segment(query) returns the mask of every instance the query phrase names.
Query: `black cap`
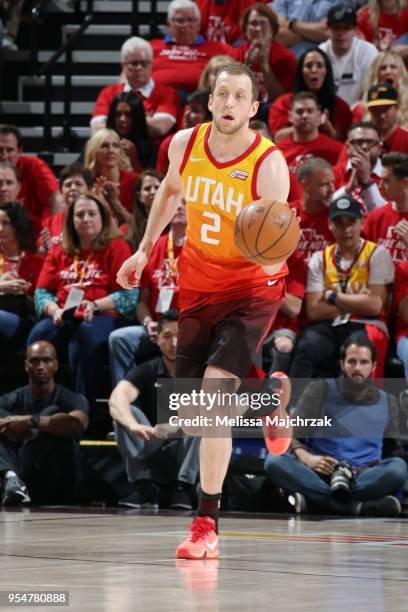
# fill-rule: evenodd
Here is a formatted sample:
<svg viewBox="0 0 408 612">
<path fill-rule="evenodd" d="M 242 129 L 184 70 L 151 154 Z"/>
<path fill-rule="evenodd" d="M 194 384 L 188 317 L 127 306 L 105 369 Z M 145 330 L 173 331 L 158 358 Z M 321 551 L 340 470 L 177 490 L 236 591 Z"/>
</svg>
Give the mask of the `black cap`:
<svg viewBox="0 0 408 612">
<path fill-rule="evenodd" d="M 362 214 L 361 209 L 359 202 L 352 197 L 345 194 L 335 200 L 330 204 L 329 213 L 329 218 L 332 219 L 342 215 L 344 215 L 356 218 L 362 218 Z"/>
<path fill-rule="evenodd" d="M 347 23 L 353 25 L 357 25 L 357 15 L 355 9 L 345 5 L 340 4 L 335 6 L 330 9 L 327 16 L 327 20 L 328 26 L 334 25 L 340 23 Z"/>
<path fill-rule="evenodd" d="M 386 83 L 382 83 L 373 85 L 368 91 L 367 96 L 367 106 L 370 107 L 392 105 L 398 104 L 398 93 L 396 89 L 391 85 Z"/>
</svg>

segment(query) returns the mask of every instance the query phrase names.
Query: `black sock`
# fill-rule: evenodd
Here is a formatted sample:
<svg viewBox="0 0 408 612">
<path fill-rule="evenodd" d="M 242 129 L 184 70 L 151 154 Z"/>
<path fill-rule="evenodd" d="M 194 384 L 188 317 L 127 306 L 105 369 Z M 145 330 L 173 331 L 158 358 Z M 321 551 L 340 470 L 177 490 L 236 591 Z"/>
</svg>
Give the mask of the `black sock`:
<svg viewBox="0 0 408 612">
<path fill-rule="evenodd" d="M 210 516 L 215 521 L 216 533 L 218 533 L 218 526 L 219 510 L 221 498 L 221 493 L 215 494 L 209 494 L 205 493 L 202 489 L 200 489 L 198 509 L 196 515 L 199 516 Z"/>
</svg>

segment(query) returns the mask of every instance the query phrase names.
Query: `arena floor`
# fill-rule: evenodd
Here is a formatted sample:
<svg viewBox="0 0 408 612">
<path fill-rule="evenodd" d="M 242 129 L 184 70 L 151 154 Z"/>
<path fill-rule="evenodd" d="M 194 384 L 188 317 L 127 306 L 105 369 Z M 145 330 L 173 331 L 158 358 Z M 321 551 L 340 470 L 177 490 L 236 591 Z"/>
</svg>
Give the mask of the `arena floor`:
<svg viewBox="0 0 408 612">
<path fill-rule="evenodd" d="M 16 606 L 4 606 L 7 591 L 69 591 L 69 608 L 50 606 L 51 610 L 115 612 L 151 611 L 158 612 L 192 611 L 203 612 L 265 610 L 282 611 L 357 612 L 401 612 L 407 610 L 407 581 L 408 521 L 404 519 L 355 519 L 299 517 L 280 515 L 250 517 L 229 515 L 221 519 L 221 557 L 219 561 L 175 561 L 173 557 L 175 547 L 185 535 L 184 527 L 190 523 L 190 517 L 161 513 L 155 515 L 132 511 L 73 508 L 2 510 L 0 514 L 1 536 L 0 609 L 14 610 Z M 38 607 L 24 606 L 25 610 L 38 610 Z"/>
</svg>

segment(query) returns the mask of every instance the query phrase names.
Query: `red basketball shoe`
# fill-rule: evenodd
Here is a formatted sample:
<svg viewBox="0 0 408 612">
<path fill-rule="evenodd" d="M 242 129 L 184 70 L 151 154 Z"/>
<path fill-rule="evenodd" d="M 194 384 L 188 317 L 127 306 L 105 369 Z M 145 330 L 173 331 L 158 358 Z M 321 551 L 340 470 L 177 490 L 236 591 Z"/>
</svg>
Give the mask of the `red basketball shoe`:
<svg viewBox="0 0 408 612">
<path fill-rule="evenodd" d="M 182 543 L 176 550 L 176 559 L 218 559 L 219 555 L 218 542 L 218 536 L 215 530 L 215 522 L 210 516 L 196 516 L 190 528 L 190 537 Z"/>
<path fill-rule="evenodd" d="M 262 417 L 264 422 L 263 431 L 265 442 L 267 449 L 272 455 L 280 455 L 286 452 L 289 448 L 291 443 L 293 432 L 292 427 L 273 423 L 274 418 L 286 420 L 288 416 L 286 409 L 290 399 L 291 391 L 291 385 L 289 377 L 284 372 L 274 372 L 270 377 L 271 379 L 276 378 L 281 379 L 282 383 L 281 388 L 274 389 L 272 382 L 270 393 L 279 394 L 280 398 L 280 404 L 268 417 Z"/>
</svg>

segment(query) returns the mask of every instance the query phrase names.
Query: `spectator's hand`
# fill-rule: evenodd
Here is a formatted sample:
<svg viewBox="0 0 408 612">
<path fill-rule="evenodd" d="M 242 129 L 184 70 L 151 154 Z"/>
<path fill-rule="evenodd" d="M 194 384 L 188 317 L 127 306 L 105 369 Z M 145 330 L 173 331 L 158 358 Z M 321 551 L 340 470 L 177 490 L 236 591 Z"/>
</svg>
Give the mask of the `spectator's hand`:
<svg viewBox="0 0 408 612">
<path fill-rule="evenodd" d="M 337 133 L 335 128 L 332 123 L 329 117 L 329 113 L 327 109 L 324 109 L 322 113 L 321 124 L 320 122 L 319 130 L 327 135 L 332 138 L 336 138 Z"/>
<path fill-rule="evenodd" d="M 252 66 L 259 62 L 264 70 L 270 71 L 270 65 L 269 60 L 270 50 L 272 42 L 272 38 L 265 38 L 265 40 L 263 41 L 256 40 L 251 43 L 246 53 L 245 58 L 245 62 L 248 66 Z"/>
<path fill-rule="evenodd" d="M 32 426 L 31 415 L 25 415 L 24 416 L 18 415 L 12 415 L 0 419 L 0 434 L 10 438 L 24 439 L 31 436 L 30 430 Z"/>
<path fill-rule="evenodd" d="M 351 164 L 356 173 L 356 177 L 359 183 L 368 183 L 371 179 L 371 165 L 369 156 L 368 152 L 364 152 L 363 150 L 357 150 L 355 149 L 351 156 Z"/>
<path fill-rule="evenodd" d="M 305 465 L 317 473 L 327 476 L 331 475 L 333 473 L 334 469 L 338 462 L 337 460 L 329 456 L 314 455 L 310 453 L 306 453 L 308 454 L 302 460 Z"/>
<path fill-rule="evenodd" d="M 157 321 L 149 321 L 146 326 L 147 332 L 151 341 L 156 343 L 157 337 L 157 325 L 158 325 Z"/>
<path fill-rule="evenodd" d="M 48 252 L 52 246 L 52 241 L 51 237 L 47 228 L 43 228 L 40 233 L 41 245 L 45 252 Z"/>
<path fill-rule="evenodd" d="M 358 187 L 358 180 L 356 174 L 356 168 L 353 168 L 351 172 L 350 177 L 348 182 L 345 186 L 345 190 L 347 194 L 352 195 L 353 191 Z"/>
<path fill-rule="evenodd" d="M 57 325 L 55 326 L 60 327 L 64 325 L 64 321 L 62 317 L 63 313 L 63 309 L 61 308 L 57 308 L 57 309 L 53 311 L 52 317 L 54 325 Z"/>
<path fill-rule="evenodd" d="M 288 353 L 292 352 L 292 351 L 294 347 L 294 343 L 293 339 L 288 336 L 277 336 L 274 340 L 274 344 L 276 348 L 279 352 Z"/>
<path fill-rule="evenodd" d="M 402 219 L 396 224 L 395 228 L 400 238 L 404 241 L 407 246 L 408 244 L 408 222 L 406 219 Z"/>
<path fill-rule="evenodd" d="M 93 319 L 95 311 L 95 305 L 93 301 L 87 300 L 83 300 L 80 305 L 83 315 L 83 319 L 86 321 L 91 322 Z"/>
<path fill-rule="evenodd" d="M 137 168 L 139 165 L 137 148 L 134 142 L 133 142 L 128 139 L 121 139 L 121 143 L 124 150 L 131 162 L 133 169 Z"/>
<path fill-rule="evenodd" d="M 135 422 L 129 429 L 129 432 L 145 440 L 145 441 L 149 441 L 153 439 L 158 437 L 157 435 L 156 428 L 151 426 L 143 425 Z"/>
<path fill-rule="evenodd" d="M 117 283 L 125 289 L 129 289 L 140 286 L 139 284 L 143 270 L 147 264 L 148 258 L 144 251 L 138 250 L 135 254 L 126 260 L 118 271 L 116 279 Z"/>
<path fill-rule="evenodd" d="M 24 279 L 19 278 L 13 273 L 7 273 L 2 276 L 2 280 L 0 282 L 0 289 L 3 293 L 10 294 L 14 295 L 27 293 L 31 287 L 31 283 Z"/>
</svg>

